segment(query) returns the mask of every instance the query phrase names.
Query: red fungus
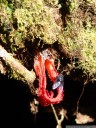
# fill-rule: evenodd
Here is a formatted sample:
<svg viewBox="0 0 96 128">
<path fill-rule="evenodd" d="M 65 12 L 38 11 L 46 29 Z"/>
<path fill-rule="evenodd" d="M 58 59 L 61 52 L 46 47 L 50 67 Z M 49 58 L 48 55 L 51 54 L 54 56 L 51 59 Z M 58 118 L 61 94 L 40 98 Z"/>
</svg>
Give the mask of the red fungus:
<svg viewBox="0 0 96 128">
<path fill-rule="evenodd" d="M 47 106 L 51 104 L 56 104 L 62 101 L 63 99 L 64 94 L 63 91 L 62 87 L 59 87 L 55 90 L 57 90 L 57 95 L 58 96 L 54 97 L 54 92 L 52 91 L 48 91 L 46 88 L 46 86 L 48 86 L 46 82 L 46 74 L 45 70 L 47 70 L 49 77 L 53 83 L 58 75 L 58 73 L 56 69 L 55 70 L 54 60 L 53 60 L 49 58 L 44 58 L 43 54 L 40 53 L 35 57 L 34 62 L 34 67 L 36 74 L 39 78 L 39 85 L 37 95 L 38 95 L 38 99 L 41 105 L 43 106 Z"/>
</svg>

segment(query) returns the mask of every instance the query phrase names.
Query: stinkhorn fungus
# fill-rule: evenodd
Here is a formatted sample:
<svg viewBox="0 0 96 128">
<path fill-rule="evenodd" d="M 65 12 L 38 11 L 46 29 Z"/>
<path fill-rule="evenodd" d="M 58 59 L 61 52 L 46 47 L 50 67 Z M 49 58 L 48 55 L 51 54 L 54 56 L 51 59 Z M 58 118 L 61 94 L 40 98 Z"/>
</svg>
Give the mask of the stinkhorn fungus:
<svg viewBox="0 0 96 128">
<path fill-rule="evenodd" d="M 37 53 L 39 54 L 35 57 L 34 62 L 34 67 L 36 74 L 39 78 L 39 85 L 37 94 L 39 102 L 42 106 L 47 106 L 51 104 L 55 104 L 59 103 L 63 100 L 64 94 L 64 92 L 62 86 L 58 86 L 60 87 L 56 88 L 57 94 L 57 96 L 54 96 L 54 90 L 50 91 L 49 91 L 45 88 L 50 85 L 47 84 L 46 77 L 46 70 L 48 73 L 49 77 L 53 83 L 54 83 L 59 74 L 56 69 L 55 67 L 53 58 L 47 57 L 43 57 L 45 56 L 41 53 Z"/>
</svg>

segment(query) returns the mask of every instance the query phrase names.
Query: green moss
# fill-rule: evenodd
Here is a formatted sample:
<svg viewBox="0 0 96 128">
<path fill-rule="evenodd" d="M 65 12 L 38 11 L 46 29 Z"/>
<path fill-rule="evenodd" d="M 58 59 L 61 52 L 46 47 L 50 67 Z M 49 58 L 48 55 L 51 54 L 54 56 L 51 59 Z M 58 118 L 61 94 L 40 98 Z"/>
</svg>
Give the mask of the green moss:
<svg viewBox="0 0 96 128">
<path fill-rule="evenodd" d="M 78 68 L 83 70 L 85 72 L 83 73 L 89 74 L 89 77 L 95 78 L 96 74 L 96 26 L 94 21 L 93 23 L 92 17 L 94 16 L 95 12 L 94 8 L 93 7 L 92 5 L 92 1 L 90 1 L 90 3 L 85 2 L 81 4 L 79 0 L 78 5 L 79 5 L 77 9 L 73 9 L 75 10 L 69 13 L 71 14 L 67 16 L 66 21 L 67 25 L 62 36 L 61 34 L 58 39 L 59 43 L 63 44 L 67 53 L 71 56 L 72 62 L 71 64 L 73 68 Z M 92 9 L 93 8 L 93 12 L 92 10 L 91 12 L 90 8 Z M 76 58 L 78 59 L 75 59 Z"/>
<path fill-rule="evenodd" d="M 56 23 L 50 8 L 45 6 L 44 2 L 43 0 L 39 1 L 40 0 L 36 1 L 37 0 L 31 1 L 32 0 L 28 1 L 24 0 L 22 4 L 23 7 L 19 9 L 16 9 L 14 13 L 14 18 L 16 18 L 17 19 L 18 31 L 23 32 L 24 32 L 26 36 L 27 33 L 27 39 L 29 35 L 29 38 L 30 36 L 33 41 L 35 38 L 39 38 L 41 40 L 46 43 L 50 43 L 50 44 L 55 42 L 57 39 L 57 34 L 59 33 L 60 29 Z"/>
<path fill-rule="evenodd" d="M 9 68 L 8 73 L 8 78 L 11 79 L 19 80 L 25 83 L 26 83 L 26 79 L 25 81 L 24 77 L 20 76 L 20 74 L 19 74 L 15 71 L 14 70 Z"/>
<path fill-rule="evenodd" d="M 38 38 L 38 39 L 43 41 L 43 43 L 46 43 L 51 44 L 58 40 L 57 38 L 58 34 L 59 33 L 61 28 L 56 24 L 53 13 L 52 8 L 48 6 L 45 5 L 50 4 L 53 6 L 51 7 L 58 6 L 58 1 L 56 0 L 51 1 L 37 0 L 27 0 L 17 1 L 13 1 L 9 3 L 8 2 L 7 0 L 6 0 L 1 3 L 3 4 L 0 4 L 0 12 L 3 14 L 0 14 L 4 16 L 0 17 L 1 24 L 0 25 L 0 26 L 2 29 L 2 42 L 6 42 L 6 44 L 10 45 L 11 49 L 13 47 L 12 51 L 14 51 L 14 47 L 12 46 L 17 46 L 18 48 L 24 46 L 24 40 L 33 41 L 34 43 L 34 39 Z M 3 36 L 3 32 L 6 36 L 4 38 Z M 10 27 L 9 29 L 7 28 Z"/>
<path fill-rule="evenodd" d="M 63 9 L 61 10 L 66 10 L 66 15 L 64 11 L 64 13 L 66 17 L 62 16 L 65 18 L 66 22 L 63 22 L 67 25 L 64 29 L 57 23 L 55 18 L 57 18 L 59 14 L 58 15 L 56 11 L 60 9 L 59 8 L 58 0 L 19 0 L 15 1 L 15 0 L 9 2 L 5 0 L 0 3 L 0 27 L 1 31 L 0 35 L 1 39 L 2 42 L 10 47 L 13 52 L 13 54 L 16 50 L 21 48 L 26 49 L 25 46 L 24 42 L 29 43 L 28 45 L 32 44 L 32 42 L 37 44 L 36 45 L 36 46 L 40 46 L 39 44 L 41 40 L 44 44 L 52 44 L 57 41 L 59 44 L 63 44 L 67 53 L 71 55 L 72 60 L 72 64 L 73 68 L 80 68 L 84 70 L 84 72 L 88 73 L 90 77 L 95 77 L 96 73 L 95 68 L 96 70 L 96 51 L 95 47 L 96 39 L 96 22 L 95 18 L 96 10 L 96 4 L 95 0 L 70 0 L 66 2 L 66 4 L 62 2 L 62 7 L 66 8 L 68 9 Z M 78 63 L 76 60 L 76 63 L 74 58 L 78 58 Z M 38 38 L 38 43 L 34 40 Z"/>
<path fill-rule="evenodd" d="M 94 29 L 90 29 L 86 28 L 88 29 L 86 30 L 81 31 L 79 37 L 80 35 L 79 39 L 80 41 L 80 37 L 82 37 L 81 41 L 83 41 L 83 43 L 81 51 L 82 58 L 80 59 L 80 63 L 83 68 L 87 71 L 88 71 L 90 76 L 94 75 L 95 73 L 96 75 L 96 30 Z"/>
<path fill-rule="evenodd" d="M 48 5 L 53 6 L 53 7 L 58 5 L 58 0 L 44 0 L 45 4 Z"/>
<path fill-rule="evenodd" d="M 78 9 L 79 4 L 79 0 L 69 0 L 68 2 L 69 8 L 68 9 L 70 13 Z"/>
</svg>

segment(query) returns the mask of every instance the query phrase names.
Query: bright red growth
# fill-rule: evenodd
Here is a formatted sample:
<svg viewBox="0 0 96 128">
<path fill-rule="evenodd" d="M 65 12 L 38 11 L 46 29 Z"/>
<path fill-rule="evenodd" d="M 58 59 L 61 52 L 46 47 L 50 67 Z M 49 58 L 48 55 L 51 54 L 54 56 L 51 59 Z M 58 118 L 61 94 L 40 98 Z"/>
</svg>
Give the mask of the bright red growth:
<svg viewBox="0 0 96 128">
<path fill-rule="evenodd" d="M 59 87 L 55 90 L 57 90 L 57 95 L 58 96 L 54 97 L 54 93 L 55 92 L 46 90 L 46 75 L 45 70 L 47 70 L 49 77 L 53 83 L 58 75 L 58 73 L 55 68 L 54 62 L 53 60 L 48 58 L 44 59 L 43 55 L 41 53 L 37 55 L 34 60 L 34 67 L 36 74 L 39 78 L 39 85 L 38 92 L 37 96 L 38 94 L 38 99 L 41 105 L 43 106 L 47 106 L 51 104 L 56 104 L 63 100 L 63 97 L 64 95 L 62 87 Z"/>
<path fill-rule="evenodd" d="M 49 77 L 50 78 L 53 83 L 58 75 L 58 73 L 56 69 L 55 68 L 54 61 L 50 60 L 51 59 L 46 59 L 45 62 L 45 66 L 48 73 Z"/>
</svg>

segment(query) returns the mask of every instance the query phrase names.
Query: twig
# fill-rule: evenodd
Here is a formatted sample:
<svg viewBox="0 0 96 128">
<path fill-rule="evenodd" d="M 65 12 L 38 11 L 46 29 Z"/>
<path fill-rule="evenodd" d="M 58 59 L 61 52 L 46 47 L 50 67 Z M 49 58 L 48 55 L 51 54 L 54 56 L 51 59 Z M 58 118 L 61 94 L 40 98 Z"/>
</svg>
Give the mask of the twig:
<svg viewBox="0 0 96 128">
<path fill-rule="evenodd" d="M 67 111 L 63 110 L 65 109 L 60 110 L 60 112 L 61 118 L 59 119 L 57 115 L 56 111 L 52 103 L 51 106 L 51 107 L 53 111 L 57 124 L 56 128 L 62 128 L 61 124 L 64 119 L 64 116 L 67 120 L 68 119 L 66 115 Z"/>
<path fill-rule="evenodd" d="M 51 107 L 53 111 L 55 118 L 57 122 L 58 125 L 58 123 L 59 118 L 58 117 L 55 109 L 52 103 L 51 106 Z"/>
<path fill-rule="evenodd" d="M 83 85 L 82 91 L 78 99 L 77 104 L 76 114 L 78 114 L 79 107 L 80 99 L 81 99 L 85 89 L 85 87 L 88 82 L 88 80 L 89 76 L 87 74 L 87 78 L 85 82 L 84 83 L 84 87 Z"/>
</svg>

